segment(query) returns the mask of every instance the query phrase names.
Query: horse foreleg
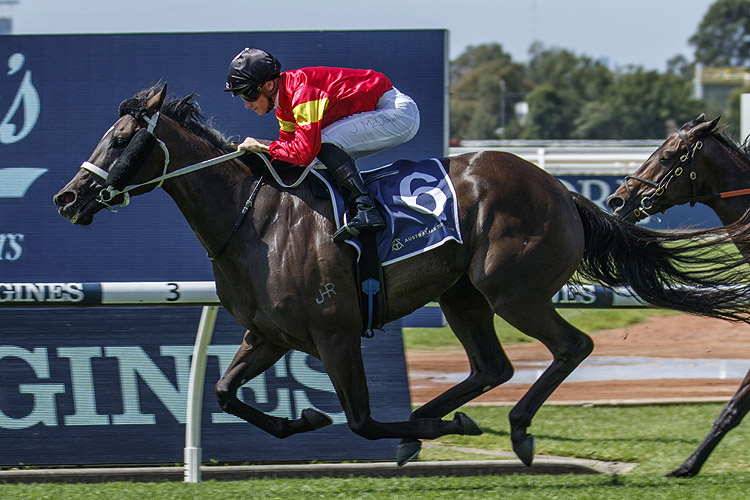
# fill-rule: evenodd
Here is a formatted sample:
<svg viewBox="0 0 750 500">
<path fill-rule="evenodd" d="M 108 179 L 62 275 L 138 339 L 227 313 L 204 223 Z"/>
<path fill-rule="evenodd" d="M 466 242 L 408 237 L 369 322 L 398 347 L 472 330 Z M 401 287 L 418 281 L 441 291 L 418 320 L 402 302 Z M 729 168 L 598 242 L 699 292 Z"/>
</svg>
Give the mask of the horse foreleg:
<svg viewBox="0 0 750 500">
<path fill-rule="evenodd" d="M 469 417 L 458 412 L 452 420 L 446 421 L 436 418 L 426 418 L 397 422 L 380 422 L 373 419 L 371 415 L 368 389 L 361 349 L 359 334 L 347 334 L 323 334 L 326 336 L 316 343 L 320 357 L 346 415 L 347 422 L 352 431 L 366 439 L 399 438 L 432 439 L 448 434 L 477 435 L 482 432 Z"/>
<path fill-rule="evenodd" d="M 697 475 L 709 456 L 724 436 L 732 429 L 737 426 L 750 409 L 750 372 L 749 370 L 739 388 L 722 410 L 717 418 L 708 434 L 703 441 L 687 460 L 676 469 L 666 476 L 672 477 L 691 477 Z"/>
<path fill-rule="evenodd" d="M 464 277 L 449 290 L 440 296 L 439 302 L 448 323 L 466 351 L 470 367 L 470 373 L 467 378 L 417 409 L 412 413 L 410 419 L 417 419 L 429 417 L 441 418 L 484 393 L 510 379 L 513 374 L 513 369 L 510 361 L 499 343 L 494 326 L 494 313 L 480 292 Z M 421 443 L 414 439 L 404 439 L 399 444 L 397 454 L 398 464 L 402 465 L 417 456 L 421 448 Z"/>
<path fill-rule="evenodd" d="M 593 350 L 593 342 L 588 336 L 565 321 L 555 310 L 551 302 L 535 307 L 524 304 L 516 304 L 504 307 L 496 312 L 522 332 L 543 342 L 553 355 L 553 362 L 534 383 L 509 414 L 513 450 L 525 465 L 530 466 L 534 455 L 534 438 L 526 432 L 533 417 L 541 406 L 552 393 L 564 380 Z"/>
<path fill-rule="evenodd" d="M 332 424 L 332 420 L 326 415 L 314 409 L 303 410 L 301 418 L 292 420 L 285 418 L 275 417 L 262 412 L 240 401 L 236 394 L 239 388 L 250 380 L 264 372 L 276 363 L 288 350 L 271 344 L 253 335 L 248 330 L 243 342 L 228 369 L 215 386 L 215 393 L 220 406 L 225 412 L 235 415 L 269 433 L 278 438 L 283 438 L 299 433 L 318 429 Z"/>
</svg>

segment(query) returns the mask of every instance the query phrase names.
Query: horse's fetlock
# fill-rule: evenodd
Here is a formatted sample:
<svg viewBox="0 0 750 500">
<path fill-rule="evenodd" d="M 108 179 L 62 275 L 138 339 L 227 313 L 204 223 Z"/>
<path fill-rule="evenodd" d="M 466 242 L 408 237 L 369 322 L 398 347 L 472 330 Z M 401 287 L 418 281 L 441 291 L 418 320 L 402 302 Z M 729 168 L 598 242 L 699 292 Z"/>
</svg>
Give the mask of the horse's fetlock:
<svg viewBox="0 0 750 500">
<path fill-rule="evenodd" d="M 369 417 L 359 420 L 350 420 L 348 423 L 351 430 L 356 434 L 366 439 L 373 440 L 378 439 L 378 437 L 375 433 L 375 429 L 373 424 L 373 420 Z"/>
</svg>

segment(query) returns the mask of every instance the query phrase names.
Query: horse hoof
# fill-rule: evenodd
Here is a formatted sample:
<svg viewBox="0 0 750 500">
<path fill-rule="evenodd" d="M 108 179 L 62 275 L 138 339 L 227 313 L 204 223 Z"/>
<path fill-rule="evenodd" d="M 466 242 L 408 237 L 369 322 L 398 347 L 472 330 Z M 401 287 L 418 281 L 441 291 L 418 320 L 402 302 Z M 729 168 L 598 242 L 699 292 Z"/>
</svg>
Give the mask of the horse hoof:
<svg viewBox="0 0 750 500">
<path fill-rule="evenodd" d="M 680 467 L 667 474 L 666 473 L 666 477 L 679 478 L 688 478 L 693 477 L 697 474 L 683 467 Z"/>
<path fill-rule="evenodd" d="M 535 449 L 535 442 L 532 436 L 527 434 L 522 442 L 516 444 L 514 441 L 513 446 L 514 451 L 523 464 L 529 467 L 531 466 L 533 461 Z"/>
<path fill-rule="evenodd" d="M 476 422 L 472 418 L 466 414 L 462 412 L 455 412 L 454 420 L 458 422 L 461 429 L 460 435 L 479 435 L 483 434 L 483 432 Z"/>
<path fill-rule="evenodd" d="M 417 458 L 421 450 L 421 441 L 417 440 L 412 441 L 402 441 L 397 448 L 397 465 L 402 466 L 412 460 Z"/>
<path fill-rule="evenodd" d="M 333 424 L 333 420 L 329 416 L 322 412 L 316 409 L 312 408 L 307 408 L 302 411 L 302 419 L 307 423 L 312 426 L 313 430 L 315 430 L 323 428 Z"/>
</svg>

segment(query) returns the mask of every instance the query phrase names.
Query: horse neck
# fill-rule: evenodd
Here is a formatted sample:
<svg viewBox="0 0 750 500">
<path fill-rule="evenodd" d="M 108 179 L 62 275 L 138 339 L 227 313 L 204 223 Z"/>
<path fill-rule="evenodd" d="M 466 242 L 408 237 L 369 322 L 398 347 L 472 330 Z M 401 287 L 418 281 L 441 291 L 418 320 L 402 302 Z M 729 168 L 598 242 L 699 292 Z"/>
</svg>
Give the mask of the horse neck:
<svg viewBox="0 0 750 500">
<path fill-rule="evenodd" d="M 715 136 L 711 136 L 711 140 L 704 140 L 704 147 L 708 156 L 702 169 L 707 180 L 705 192 L 712 194 L 750 188 L 750 162 L 747 158 Z M 705 203 L 716 213 L 723 225 L 729 225 L 740 219 L 750 207 L 750 194 L 733 197 L 712 199 Z M 746 244 L 738 244 L 738 250 L 750 260 L 750 247 Z"/>
<path fill-rule="evenodd" d="M 750 188 L 750 163 L 745 157 L 718 138 L 712 137 L 712 141 L 705 141 L 703 147 L 708 142 L 711 148 L 711 153 L 707 161 L 708 165 L 703 168 L 712 193 L 719 193 Z M 724 225 L 729 224 L 740 218 L 750 206 L 750 194 L 741 196 L 715 199 L 707 203 L 716 213 Z"/>
<path fill-rule="evenodd" d="M 258 179 L 245 164 L 237 160 L 228 161 L 167 180 L 162 187 L 170 195 L 203 245 L 209 253 L 217 250 L 231 231 L 236 219 L 253 187 L 257 184 Z M 177 170 L 226 153 L 198 138 L 179 126 L 169 139 L 164 135 L 172 157 L 170 161 L 170 171 Z"/>
</svg>

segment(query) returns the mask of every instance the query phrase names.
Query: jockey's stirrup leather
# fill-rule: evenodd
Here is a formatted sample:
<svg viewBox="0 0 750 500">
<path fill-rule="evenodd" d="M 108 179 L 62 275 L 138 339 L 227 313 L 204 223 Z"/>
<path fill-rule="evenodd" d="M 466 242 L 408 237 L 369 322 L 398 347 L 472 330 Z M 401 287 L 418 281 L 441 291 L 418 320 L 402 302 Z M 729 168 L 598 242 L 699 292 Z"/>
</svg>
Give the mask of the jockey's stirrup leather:
<svg viewBox="0 0 750 500">
<path fill-rule="evenodd" d="M 333 237 L 334 241 L 342 241 L 350 235 L 356 236 L 362 231 L 379 231 L 385 229 L 385 221 L 375 205 L 374 198 L 367 190 L 363 180 L 353 160 L 349 160 L 339 165 L 333 169 L 329 169 L 336 180 L 349 194 L 351 200 L 356 204 L 356 215 L 350 219 L 345 220 L 344 226 L 335 233 Z"/>
</svg>

